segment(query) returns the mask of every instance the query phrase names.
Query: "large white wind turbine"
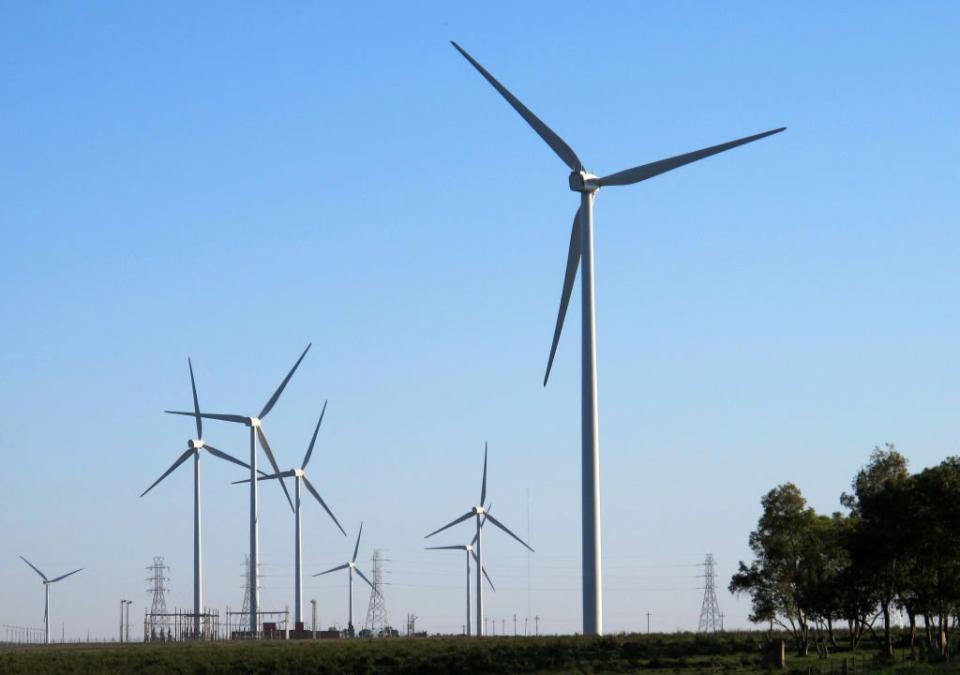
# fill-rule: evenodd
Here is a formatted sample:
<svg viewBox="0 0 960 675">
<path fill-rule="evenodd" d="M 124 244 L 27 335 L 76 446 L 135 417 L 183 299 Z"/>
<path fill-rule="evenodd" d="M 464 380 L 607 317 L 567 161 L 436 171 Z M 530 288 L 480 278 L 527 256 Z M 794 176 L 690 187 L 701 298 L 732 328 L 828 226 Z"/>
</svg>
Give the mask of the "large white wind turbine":
<svg viewBox="0 0 960 675">
<path fill-rule="evenodd" d="M 466 610 L 465 633 L 467 637 L 471 636 L 471 585 L 470 581 L 471 575 L 471 557 L 479 563 L 479 560 L 475 548 L 477 540 L 476 534 L 470 544 L 442 546 L 429 547 L 425 547 L 426 550 L 463 550 L 466 554 Z M 487 581 L 491 589 L 495 591 L 495 588 L 484 566 L 481 570 L 484 577 Z M 486 506 L 486 511 L 488 514 L 491 506 Z"/>
<path fill-rule="evenodd" d="M 487 446 L 485 442 L 481 493 L 479 505 L 473 507 L 463 515 L 444 526 L 426 535 L 425 539 L 432 536 L 472 517 L 476 518 L 476 533 L 473 545 L 476 555 L 476 561 L 479 569 L 483 570 L 482 535 L 482 527 L 488 520 L 524 546 L 532 552 L 534 551 L 530 546 L 489 513 L 488 509 L 483 506 L 486 500 L 487 464 Z M 483 636 L 483 596 L 481 575 L 478 573 L 476 577 L 476 594 L 477 598 L 476 617 L 476 636 Z"/>
<path fill-rule="evenodd" d="M 214 456 L 249 469 L 249 465 L 202 441 L 202 422 L 191 359 L 188 358 L 194 409 L 192 414 L 195 418 L 197 433 L 197 438 L 188 441 L 188 447 L 164 473 L 140 495 L 141 499 L 192 455 L 194 459 L 194 594 L 194 638 L 198 640 L 201 636 L 201 616 L 203 609 L 202 574 L 201 515 L 200 480 L 200 451 L 205 450 Z"/>
<path fill-rule="evenodd" d="M 315 577 L 325 575 L 337 571 L 345 569 L 349 570 L 348 611 L 348 631 L 350 636 L 353 637 L 355 633 L 353 623 L 353 575 L 355 571 L 371 588 L 373 592 L 378 592 L 372 583 L 356 565 L 360 539 L 362 532 L 363 523 L 361 522 L 356 541 L 352 559 L 348 562 L 343 564 L 313 575 Z"/>
<path fill-rule="evenodd" d="M 602 187 L 634 184 L 687 164 L 782 131 L 784 127 L 639 166 L 601 177 L 588 173 L 574 151 L 551 129 L 527 108 L 461 47 L 453 42 L 454 46 L 507 101 L 562 160 L 570 168 L 569 189 L 581 194 L 581 204 L 574 217 L 559 311 L 544 380 L 546 386 L 577 272 L 581 267 L 582 321 L 581 333 L 582 345 L 581 382 L 582 392 L 582 552 L 583 634 L 602 634 L 601 533 L 600 508 L 599 441 L 597 410 L 596 341 L 594 306 L 593 212 L 593 204 L 596 193 Z"/>
<path fill-rule="evenodd" d="M 302 486 L 306 487 L 328 514 L 343 534 L 347 535 L 339 522 L 305 473 L 306 467 L 312 455 L 320 426 L 327 406 L 325 402 L 302 464 L 299 469 L 292 469 L 276 474 L 272 474 L 259 477 L 259 481 L 288 477 L 295 478 L 294 504 L 295 528 L 295 623 L 303 623 L 302 608 L 302 547 L 301 524 L 301 502 Z M 248 479 L 234 483 L 248 483 Z"/>
<path fill-rule="evenodd" d="M 44 573 L 22 556 L 18 556 L 42 578 L 45 590 L 44 628 L 44 644 L 49 644 L 49 605 L 50 585 L 68 577 L 84 569 L 80 568 L 52 579 L 48 579 Z"/>
<path fill-rule="evenodd" d="M 251 484 L 250 491 L 250 558 L 249 563 L 250 577 L 249 630 L 254 634 L 258 632 L 259 588 L 257 573 L 259 567 L 258 546 L 258 503 L 257 460 L 256 448 L 258 439 L 273 469 L 274 474 L 281 473 L 263 430 L 261 422 L 272 409 L 311 346 L 309 343 L 292 368 L 256 417 L 232 414 L 199 413 L 199 417 L 204 418 L 243 424 L 250 428 L 250 460 L 249 464 Z M 294 505 L 281 475 L 278 479 L 292 510 Z M 164 411 L 171 414 L 186 415 L 192 416 L 197 413 L 180 411 Z"/>
</svg>

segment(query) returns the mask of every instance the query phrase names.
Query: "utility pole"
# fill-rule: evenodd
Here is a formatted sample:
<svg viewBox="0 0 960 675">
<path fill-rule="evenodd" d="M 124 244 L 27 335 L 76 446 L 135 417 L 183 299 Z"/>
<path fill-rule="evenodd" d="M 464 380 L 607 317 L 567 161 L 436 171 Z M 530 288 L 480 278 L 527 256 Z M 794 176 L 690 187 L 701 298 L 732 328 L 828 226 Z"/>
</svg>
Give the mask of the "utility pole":
<svg viewBox="0 0 960 675">
<path fill-rule="evenodd" d="M 124 638 L 124 610 L 125 600 L 121 599 L 120 602 L 120 613 L 119 636 L 119 642 L 123 644 Z"/>
<path fill-rule="evenodd" d="M 517 617 L 515 612 L 513 615 L 513 632 L 515 638 L 517 634 Z"/>
<path fill-rule="evenodd" d="M 310 600 L 311 605 L 312 619 L 312 636 L 315 640 L 316 637 L 317 625 L 317 602 L 315 598 Z"/>
<path fill-rule="evenodd" d="M 539 615 L 537 615 L 533 618 L 535 618 L 535 625 L 536 635 L 539 636 L 539 623 L 540 619 Z"/>
<path fill-rule="evenodd" d="M 529 617 L 525 617 L 524 620 L 524 636 L 528 636 L 528 623 Z"/>
<path fill-rule="evenodd" d="M 134 602 L 131 600 L 127 600 L 126 615 L 126 629 L 125 642 L 130 643 L 130 621 L 129 612 L 130 606 Z"/>
<path fill-rule="evenodd" d="M 651 614 L 648 610 L 646 613 L 647 627 L 647 634 L 650 634 L 650 618 Z"/>
</svg>

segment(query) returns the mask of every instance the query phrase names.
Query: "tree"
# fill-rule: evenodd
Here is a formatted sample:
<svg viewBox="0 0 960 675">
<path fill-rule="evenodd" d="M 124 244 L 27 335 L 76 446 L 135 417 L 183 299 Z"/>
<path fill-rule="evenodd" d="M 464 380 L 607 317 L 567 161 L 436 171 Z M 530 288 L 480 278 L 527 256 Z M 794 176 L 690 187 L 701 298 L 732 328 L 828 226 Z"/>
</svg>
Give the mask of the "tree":
<svg viewBox="0 0 960 675">
<path fill-rule="evenodd" d="M 831 559 L 838 549 L 829 543 L 833 538 L 833 518 L 818 516 L 806 503 L 799 489 L 789 482 L 772 490 L 762 498 L 762 513 L 756 530 L 750 533 L 749 544 L 756 558 L 748 567 L 742 560 L 732 579 L 728 589 L 734 593 L 750 593 L 752 602 L 750 620 L 756 623 L 770 621 L 787 631 L 793 636 L 799 655 L 807 655 L 810 636 L 810 622 L 823 612 L 824 587 L 833 579 L 831 569 L 836 569 L 836 561 Z"/>
<path fill-rule="evenodd" d="M 934 641 L 942 657 L 949 654 L 949 642 L 956 624 L 951 621 L 960 608 L 960 457 L 949 457 L 938 466 L 926 469 L 913 478 L 909 500 L 913 507 L 913 518 L 917 524 L 910 547 L 915 563 L 911 577 L 915 585 L 912 590 L 924 611 L 925 622 L 929 628 L 931 617 L 935 620 L 937 635 Z"/>
<path fill-rule="evenodd" d="M 889 659 L 893 658 L 893 648 L 890 609 L 905 583 L 909 555 L 904 545 L 906 532 L 910 525 L 909 514 L 903 508 L 903 502 L 909 479 L 906 459 L 889 442 L 884 448 L 875 447 L 868 464 L 859 471 L 852 482 L 853 494 L 843 494 L 840 502 L 849 508 L 856 524 L 847 543 L 853 574 L 862 584 L 873 591 L 874 598 L 882 613 L 884 626 L 884 655 Z"/>
</svg>

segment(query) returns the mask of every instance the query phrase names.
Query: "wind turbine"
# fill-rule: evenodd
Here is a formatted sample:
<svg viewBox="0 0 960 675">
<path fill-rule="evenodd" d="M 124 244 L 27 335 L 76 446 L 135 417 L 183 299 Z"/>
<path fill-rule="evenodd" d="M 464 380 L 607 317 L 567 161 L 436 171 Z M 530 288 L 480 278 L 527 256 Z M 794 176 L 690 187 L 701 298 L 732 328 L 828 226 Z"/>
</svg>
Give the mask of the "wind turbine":
<svg viewBox="0 0 960 675">
<path fill-rule="evenodd" d="M 631 168 L 602 177 L 588 173 L 574 150 L 526 107 L 471 56 L 456 43 L 451 43 L 507 101 L 550 147 L 570 169 L 569 189 L 580 193 L 581 203 L 574 217 L 559 310 L 544 380 L 546 387 L 578 268 L 581 275 L 582 315 L 581 337 L 582 341 L 581 385 L 582 389 L 582 547 L 583 633 L 587 635 L 602 634 L 601 531 L 600 510 L 599 439 L 597 407 L 596 336 L 594 308 L 593 205 L 596 194 L 601 187 L 634 184 L 687 164 L 783 131 L 784 127 Z"/>
<path fill-rule="evenodd" d="M 301 500 L 302 486 L 306 487 L 328 514 L 343 534 L 346 536 L 346 532 L 304 472 L 311 457 L 318 432 L 327 406 L 325 402 L 320 416 L 302 464 L 299 469 L 291 469 L 280 473 L 267 475 L 259 477 L 259 481 L 289 477 L 295 478 L 294 503 L 295 507 L 295 623 L 302 623 L 302 548 L 301 525 Z M 235 484 L 250 482 L 248 478 L 242 481 L 236 481 Z"/>
<path fill-rule="evenodd" d="M 361 522 L 352 558 L 349 562 L 343 564 L 313 575 L 315 577 L 325 575 L 337 571 L 345 569 L 349 570 L 348 614 L 348 628 L 351 638 L 354 634 L 353 617 L 353 575 L 355 571 L 371 588 L 373 592 L 379 592 L 370 581 L 356 565 L 360 538 L 362 533 L 363 522 Z"/>
<path fill-rule="evenodd" d="M 471 602 L 470 598 L 471 588 L 471 557 L 479 562 L 475 548 L 477 540 L 476 534 L 470 544 L 445 546 L 425 547 L 426 550 L 461 550 L 466 552 L 466 615 L 465 630 L 468 637 L 471 635 Z M 491 589 L 496 591 L 492 581 L 484 568 L 481 568 L 481 572 L 488 583 Z M 487 505 L 486 511 L 488 514 L 491 507 Z"/>
<path fill-rule="evenodd" d="M 194 407 L 193 415 L 196 423 L 197 439 L 188 440 L 187 448 L 169 468 L 139 496 L 143 497 L 188 459 L 192 455 L 194 459 L 194 596 L 194 638 L 199 640 L 201 631 L 201 615 L 203 607 L 202 578 L 201 512 L 200 483 L 200 451 L 205 450 L 214 456 L 249 469 L 249 465 L 210 445 L 203 441 L 202 421 L 192 365 L 192 361 L 188 357 L 188 365 L 190 376 Z"/>
<path fill-rule="evenodd" d="M 478 569 L 483 570 L 482 537 L 482 527 L 488 520 L 520 543 L 532 552 L 534 551 L 530 546 L 489 513 L 488 509 L 483 506 L 486 499 L 487 465 L 487 445 L 485 442 L 484 455 L 484 461 L 480 501 L 478 505 L 473 507 L 463 515 L 444 526 L 426 535 L 425 539 L 432 536 L 472 517 L 476 518 L 476 533 L 474 545 Z M 483 597 L 481 576 L 478 572 L 476 579 L 476 594 L 477 598 L 476 617 L 476 632 L 478 636 L 483 636 Z"/>
<path fill-rule="evenodd" d="M 249 628 L 252 633 L 257 634 L 257 620 L 259 609 L 259 588 L 257 573 L 259 563 L 258 554 L 258 502 L 257 461 L 256 448 L 258 439 L 276 475 L 280 470 L 262 428 L 261 422 L 272 409 L 311 346 L 309 343 L 304 351 L 268 401 L 256 416 L 247 416 L 235 414 L 201 413 L 178 411 L 164 411 L 170 414 L 197 416 L 204 418 L 243 424 L 250 428 L 250 540 L 250 558 L 249 562 L 250 578 Z M 279 477 L 280 484 L 292 509 L 293 504 L 283 478 Z"/>
<path fill-rule="evenodd" d="M 49 605 L 50 585 L 60 581 L 84 569 L 80 568 L 52 579 L 48 579 L 45 574 L 41 571 L 23 556 L 18 556 L 42 578 L 45 589 L 44 629 L 44 644 L 49 644 Z"/>
</svg>

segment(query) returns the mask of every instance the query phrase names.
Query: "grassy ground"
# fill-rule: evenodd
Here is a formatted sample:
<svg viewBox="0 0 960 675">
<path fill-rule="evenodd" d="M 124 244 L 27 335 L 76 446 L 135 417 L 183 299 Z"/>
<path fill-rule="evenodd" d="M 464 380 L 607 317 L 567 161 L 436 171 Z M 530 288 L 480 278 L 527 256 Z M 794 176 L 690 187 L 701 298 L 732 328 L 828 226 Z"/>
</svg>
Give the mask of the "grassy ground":
<svg viewBox="0 0 960 675">
<path fill-rule="evenodd" d="M 586 638 L 576 636 L 513 638 L 509 637 L 474 639 L 438 637 L 407 639 L 296 642 L 63 645 L 0 648 L 0 671 L 3 675 L 57 673 L 253 674 L 320 673 L 397 673 L 423 675 L 461 673 L 625 673 L 643 670 L 662 673 L 760 673 L 768 670 L 760 665 L 760 634 L 703 636 L 681 635 L 627 635 Z M 849 653 L 837 652 L 825 660 L 813 656 L 793 658 L 788 651 L 787 672 L 801 673 L 840 674 L 844 658 L 853 659 Z M 885 668 L 878 666 L 870 649 L 857 652 L 855 673 L 930 673 L 944 670 L 921 664 L 899 664 Z"/>
</svg>

